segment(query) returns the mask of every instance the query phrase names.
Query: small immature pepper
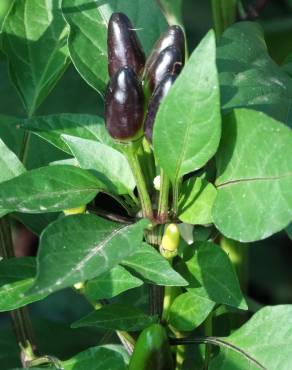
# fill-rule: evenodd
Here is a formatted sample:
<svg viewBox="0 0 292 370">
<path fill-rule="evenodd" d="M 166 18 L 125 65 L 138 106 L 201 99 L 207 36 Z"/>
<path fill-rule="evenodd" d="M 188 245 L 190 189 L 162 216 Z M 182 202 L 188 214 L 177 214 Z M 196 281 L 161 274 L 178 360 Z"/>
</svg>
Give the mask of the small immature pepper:
<svg viewBox="0 0 292 370">
<path fill-rule="evenodd" d="M 130 66 L 138 76 L 141 74 L 143 70 L 145 62 L 145 56 L 135 31 L 130 21 L 126 15 L 122 13 L 113 13 L 109 21 L 108 28 L 108 36 L 107 40 L 108 46 L 108 66 L 109 76 L 112 77 L 121 67 Z"/>
<path fill-rule="evenodd" d="M 157 112 L 162 101 L 168 93 L 175 80 L 178 75 L 172 74 L 166 74 L 165 76 L 156 89 L 153 94 L 148 105 L 148 110 L 145 121 L 144 126 L 145 136 L 149 143 L 152 143 L 153 127 Z"/>
<path fill-rule="evenodd" d="M 146 86 L 146 91 L 149 90 L 152 92 L 156 89 L 163 79 L 165 75 L 169 73 L 172 74 L 179 74 L 183 66 L 183 59 L 181 51 L 174 46 L 169 46 L 160 53 L 154 63 L 150 67 L 147 72 L 145 76 Z"/>
<path fill-rule="evenodd" d="M 133 141 L 141 136 L 144 116 L 144 96 L 142 87 L 133 69 L 129 67 L 123 67 L 112 77 L 108 86 L 105 99 L 105 115 L 106 127 L 109 133 L 114 139 L 124 141 Z"/>
<path fill-rule="evenodd" d="M 184 33 L 181 27 L 177 25 L 174 25 L 169 27 L 167 31 L 161 35 L 161 36 L 155 44 L 151 52 L 146 61 L 145 68 L 146 73 L 149 68 L 150 68 L 157 58 L 160 53 L 169 46 L 173 46 L 177 49 L 181 51 L 183 63 L 185 59 L 185 40 Z"/>
<path fill-rule="evenodd" d="M 173 223 L 171 223 L 165 228 L 164 235 L 163 235 L 160 247 L 160 252 L 166 259 L 170 260 L 176 256 L 180 240 L 180 233 L 179 229 L 177 225 Z"/>
<path fill-rule="evenodd" d="M 167 336 L 166 331 L 162 325 L 158 324 L 153 324 L 143 330 L 139 336 L 135 346 L 134 351 L 131 358 L 129 366 L 129 370 L 173 370 L 174 366 L 170 347 Z"/>
</svg>

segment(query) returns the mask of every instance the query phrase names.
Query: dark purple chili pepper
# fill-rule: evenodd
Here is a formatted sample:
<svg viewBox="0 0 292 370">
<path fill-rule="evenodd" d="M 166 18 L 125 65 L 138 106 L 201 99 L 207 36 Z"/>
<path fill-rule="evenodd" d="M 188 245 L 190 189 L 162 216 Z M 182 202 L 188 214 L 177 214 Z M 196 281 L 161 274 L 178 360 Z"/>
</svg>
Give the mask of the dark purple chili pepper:
<svg viewBox="0 0 292 370">
<path fill-rule="evenodd" d="M 107 90 L 105 100 L 105 116 L 106 126 L 109 133 L 114 139 L 127 141 L 131 141 L 141 136 L 144 116 L 144 96 L 142 87 L 133 69 L 129 67 L 123 67 L 111 78 Z"/>
<path fill-rule="evenodd" d="M 122 13 L 113 13 L 109 21 L 108 28 L 108 36 L 107 40 L 108 46 L 108 71 L 111 78 L 121 67 L 130 66 L 138 76 L 141 74 L 143 70 L 145 62 L 145 56 L 135 31 L 130 21 L 126 15 Z"/>
<path fill-rule="evenodd" d="M 152 93 L 163 79 L 166 74 L 179 74 L 183 66 L 183 61 L 182 54 L 180 50 L 173 46 L 169 46 L 160 53 L 155 61 L 149 69 L 145 77 L 145 90 L 147 95 L 148 89 Z"/>
<path fill-rule="evenodd" d="M 174 46 L 181 51 L 183 63 L 185 59 L 185 40 L 184 33 L 181 27 L 177 25 L 174 25 L 169 27 L 167 31 L 161 35 L 161 36 L 155 44 L 151 52 L 146 61 L 145 68 L 145 74 L 147 71 L 155 61 L 160 53 L 165 49 L 170 46 Z"/>
<path fill-rule="evenodd" d="M 160 105 L 160 104 L 165 97 L 168 93 L 175 80 L 178 76 L 174 74 L 167 74 L 160 83 L 154 92 L 152 96 L 148 106 L 148 110 L 144 125 L 145 136 L 148 141 L 148 142 L 152 143 L 153 127 L 157 112 Z"/>
</svg>

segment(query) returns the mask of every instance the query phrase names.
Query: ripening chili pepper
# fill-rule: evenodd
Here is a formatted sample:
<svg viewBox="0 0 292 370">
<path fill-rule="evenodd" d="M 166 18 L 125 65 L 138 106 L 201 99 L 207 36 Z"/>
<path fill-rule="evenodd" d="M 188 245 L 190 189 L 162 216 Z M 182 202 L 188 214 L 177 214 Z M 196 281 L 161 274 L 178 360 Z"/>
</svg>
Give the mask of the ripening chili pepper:
<svg viewBox="0 0 292 370">
<path fill-rule="evenodd" d="M 122 13 L 113 13 L 109 21 L 108 28 L 108 37 L 107 41 L 108 45 L 108 71 L 111 78 L 121 67 L 130 66 L 134 70 L 137 75 L 141 74 L 143 70 L 145 62 L 145 55 L 135 31 L 130 21 L 126 15 Z"/>
<path fill-rule="evenodd" d="M 148 110 L 144 124 L 144 128 L 145 136 L 148 142 L 152 143 L 153 126 L 159 106 L 162 101 L 168 93 L 175 80 L 178 75 L 172 74 L 166 74 L 163 79 L 157 87 L 152 96 L 148 105 Z"/>
<path fill-rule="evenodd" d="M 161 35 L 161 36 L 155 44 L 151 52 L 146 61 L 145 68 L 146 74 L 147 71 L 155 61 L 160 53 L 169 46 L 173 46 L 180 50 L 182 55 L 182 60 L 185 61 L 185 40 L 184 33 L 181 27 L 177 25 L 174 25 L 169 27 L 167 31 Z"/>
<path fill-rule="evenodd" d="M 105 99 L 105 115 L 106 127 L 110 135 L 115 139 L 123 141 L 133 141 L 141 136 L 142 136 L 142 131 L 144 115 L 144 98 L 142 86 L 138 80 L 136 75 L 132 68 L 128 67 L 123 67 L 112 77 L 108 86 Z"/>
<path fill-rule="evenodd" d="M 166 331 L 160 324 L 152 324 L 152 325 L 144 329 L 139 336 L 135 346 L 134 351 L 131 358 L 129 366 L 129 370 L 173 370 L 174 366 L 172 357 L 170 347 L 167 336 Z"/>
<path fill-rule="evenodd" d="M 182 54 L 180 50 L 173 46 L 169 46 L 160 53 L 154 63 L 150 67 L 147 72 L 145 76 L 145 84 L 146 94 L 149 89 L 152 93 L 154 91 L 163 79 L 165 75 L 169 73 L 172 74 L 179 74 L 183 66 L 183 61 Z"/>
</svg>

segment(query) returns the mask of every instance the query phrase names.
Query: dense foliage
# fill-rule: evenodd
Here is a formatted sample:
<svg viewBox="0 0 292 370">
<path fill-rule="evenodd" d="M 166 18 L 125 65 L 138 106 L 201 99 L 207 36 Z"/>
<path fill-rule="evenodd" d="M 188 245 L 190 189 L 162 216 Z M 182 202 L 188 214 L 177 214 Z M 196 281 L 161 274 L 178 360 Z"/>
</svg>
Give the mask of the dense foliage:
<svg viewBox="0 0 292 370">
<path fill-rule="evenodd" d="M 292 299 L 284 299 L 266 306 L 256 301 L 248 290 L 250 249 L 256 248 L 256 242 L 270 240 L 275 235 L 287 242 L 292 233 L 292 117 L 291 110 L 292 88 L 292 47 L 285 49 L 286 36 L 281 32 L 279 45 L 285 58 L 281 65 L 271 57 L 262 26 L 251 19 L 262 10 L 260 6 L 251 8 L 249 2 L 215 0 L 208 2 L 215 23 L 195 46 L 182 20 L 182 0 L 107 0 L 4 0 L 0 7 L 1 75 L 0 103 L 0 312 L 10 312 L 15 338 L 4 314 L 0 325 L 0 369 L 7 370 L 21 368 L 79 370 L 192 370 L 244 370 L 248 369 L 287 370 L 292 369 Z M 265 274 L 263 279 L 273 286 L 272 274 Z M 284 5 L 292 12 L 291 0 Z M 267 262 L 263 257 L 258 268 Z"/>
</svg>

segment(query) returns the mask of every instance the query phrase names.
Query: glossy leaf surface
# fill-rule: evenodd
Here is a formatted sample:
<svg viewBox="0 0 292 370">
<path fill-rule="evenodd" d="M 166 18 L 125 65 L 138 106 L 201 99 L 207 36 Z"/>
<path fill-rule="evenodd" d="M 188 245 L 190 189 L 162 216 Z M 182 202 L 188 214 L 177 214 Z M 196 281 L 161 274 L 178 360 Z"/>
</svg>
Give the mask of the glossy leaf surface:
<svg viewBox="0 0 292 370">
<path fill-rule="evenodd" d="M 192 55 L 161 105 L 159 109 L 154 127 L 153 138 L 154 151 L 158 162 L 173 182 L 177 180 L 187 173 L 200 168 L 215 154 L 219 143 L 220 135 L 220 113 L 218 80 L 215 59 L 215 38 L 214 34 L 211 30 L 201 42 Z"/>
<path fill-rule="evenodd" d="M 108 304 L 95 311 L 94 311 L 78 321 L 72 324 L 72 328 L 76 328 L 84 326 L 96 326 L 100 328 L 104 328 L 109 329 L 116 330 L 139 331 L 153 323 L 157 321 L 157 317 L 147 315 L 141 311 L 132 306 L 128 306 L 116 304 Z"/>
<path fill-rule="evenodd" d="M 149 281 L 158 285 L 173 286 L 182 286 L 187 285 L 187 281 L 181 277 L 159 253 L 151 246 L 143 243 L 135 252 L 121 262 L 121 264 L 133 270 L 143 277 L 147 281 Z"/>
<path fill-rule="evenodd" d="M 263 367 L 260 367 L 248 359 L 242 354 L 227 348 L 220 350 L 220 354 L 211 361 L 210 370 L 232 370 L 236 369 L 241 370 L 252 369 L 250 370 L 267 369 L 269 370 L 288 369 L 292 366 L 292 355 L 290 350 L 292 342 L 291 322 L 292 312 L 292 305 L 280 305 L 275 307 L 267 306 L 259 311 L 244 325 L 229 336 L 223 339 L 235 346 L 258 362 Z"/>
<path fill-rule="evenodd" d="M 68 63 L 68 54 L 66 42 L 68 31 L 60 10 L 59 1 L 49 0 L 17 0 L 15 3 L 5 23 L 3 34 L 3 47 L 9 61 L 10 74 L 20 96 L 26 108 L 28 115 L 31 116 L 46 97 L 54 86 L 64 71 Z"/>
<path fill-rule="evenodd" d="M 64 209 L 73 208 L 87 203 L 93 199 L 99 190 L 107 187 L 93 175 L 86 171 L 72 166 L 61 165 L 59 166 L 49 166 L 30 171 L 10 180 L 0 184 L 0 208 L 27 213 L 43 213 L 60 211 Z"/>
<path fill-rule="evenodd" d="M 144 227 L 148 224 L 148 221 L 143 220 L 127 226 L 119 224 L 91 215 L 78 215 L 64 217 L 49 225 L 41 235 L 40 245 L 37 259 L 38 263 L 37 274 L 35 284 L 32 289 L 33 292 L 45 293 L 49 293 L 98 276 L 109 270 L 115 266 L 138 248 L 142 240 Z"/>
<path fill-rule="evenodd" d="M 62 135 L 62 139 L 66 142 L 72 153 L 77 160 L 81 168 L 85 169 L 92 170 L 98 174 L 100 178 L 104 178 L 104 182 L 108 184 L 108 186 L 114 193 L 125 194 L 133 192 L 136 185 L 130 166 L 126 158 L 122 153 L 111 147 L 101 143 L 91 140 L 83 139 L 66 135 Z"/>
<path fill-rule="evenodd" d="M 240 109 L 231 114 L 224 122 L 222 139 L 217 156 L 217 168 L 218 172 L 216 183 L 218 193 L 213 210 L 214 223 L 225 236 L 244 242 L 253 241 L 265 238 L 284 228 L 290 223 L 292 216 L 292 163 L 290 159 L 292 155 L 292 131 L 284 125 L 260 112 L 244 109 Z"/>
</svg>

